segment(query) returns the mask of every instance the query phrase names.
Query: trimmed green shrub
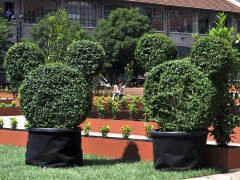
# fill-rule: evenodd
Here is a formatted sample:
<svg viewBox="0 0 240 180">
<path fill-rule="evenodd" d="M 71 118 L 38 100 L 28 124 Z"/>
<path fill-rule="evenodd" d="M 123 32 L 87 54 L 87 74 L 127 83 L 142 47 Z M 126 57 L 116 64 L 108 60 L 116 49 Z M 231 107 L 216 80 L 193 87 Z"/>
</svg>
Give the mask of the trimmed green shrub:
<svg viewBox="0 0 240 180">
<path fill-rule="evenodd" d="M 153 68 L 150 72 L 146 80 L 144 94 L 145 102 L 150 111 L 151 116 L 152 116 L 151 120 L 158 123 L 162 131 L 177 131 L 207 129 L 210 123 L 211 117 L 211 113 L 212 102 L 215 92 L 215 90 L 212 85 L 211 82 L 204 73 L 196 69 L 194 65 L 190 64 L 189 59 L 185 59 L 166 62 Z"/>
<path fill-rule="evenodd" d="M 92 102 L 92 92 L 90 86 L 83 76 L 75 69 L 69 67 L 65 65 L 57 64 L 47 64 L 49 65 L 42 66 L 32 71 L 26 78 L 20 89 L 21 96 L 20 103 L 22 111 L 26 118 L 30 123 L 31 127 L 46 128 L 72 128 L 76 127 L 86 119 L 89 112 L 91 108 Z"/>
<path fill-rule="evenodd" d="M 103 66 L 105 58 L 105 53 L 103 48 L 96 42 L 91 41 L 87 40 L 84 40 L 80 41 L 76 41 L 71 44 L 68 48 L 66 59 L 67 63 L 70 67 L 77 68 L 86 78 L 91 79 L 98 74 Z"/>
<path fill-rule="evenodd" d="M 191 63 L 195 65 L 198 69 L 207 74 L 211 79 L 219 73 L 223 73 L 226 67 L 232 64 L 233 58 L 232 53 L 232 49 L 229 45 L 228 41 L 212 36 L 208 36 L 204 37 L 200 37 L 194 44 L 191 50 L 191 56 L 190 54 L 191 59 Z"/>
<path fill-rule="evenodd" d="M 139 8 L 133 9 L 135 8 L 118 8 L 110 13 L 108 19 L 101 19 L 94 30 L 94 36 L 95 40 L 99 42 L 103 47 L 106 53 L 105 73 L 109 75 L 110 77 L 114 74 L 118 75 L 124 72 L 124 68 L 134 59 L 134 49 L 136 48 L 136 44 L 139 38 L 145 33 L 150 32 L 150 26 L 148 17 L 141 14 Z M 139 71 L 134 65 L 134 73 Z M 110 79 L 113 81 L 114 79 Z"/>
<path fill-rule="evenodd" d="M 177 49 L 175 44 L 170 38 L 165 35 L 161 34 L 145 34 L 138 40 L 137 45 L 135 51 L 135 57 L 138 63 L 147 71 L 149 71 L 154 67 L 165 62 L 166 61 L 173 60 L 177 59 Z"/>
<path fill-rule="evenodd" d="M 20 42 L 22 43 L 17 43 L 12 46 L 7 52 L 4 63 L 10 82 L 19 81 L 20 81 L 24 80 L 25 76 L 32 70 L 45 62 L 44 57 L 44 55 L 40 48 L 35 44 L 30 42 Z"/>
<path fill-rule="evenodd" d="M 214 129 L 212 133 L 218 144 L 222 146 L 226 146 L 231 140 L 231 134 L 234 134 L 233 129 L 234 128 L 240 125 L 238 108 L 233 100 L 229 90 L 232 86 L 232 84 L 228 77 L 230 72 L 231 67 L 236 59 L 236 55 L 235 51 L 232 47 L 231 42 L 227 41 L 228 38 L 223 39 L 217 36 L 211 35 L 212 36 L 203 37 L 199 38 L 195 43 L 191 51 L 191 61 L 195 66 L 206 74 L 211 80 L 217 90 L 215 96 L 213 113 L 215 114 L 213 118 L 213 124 Z M 219 33 L 223 31 L 219 29 Z"/>
</svg>

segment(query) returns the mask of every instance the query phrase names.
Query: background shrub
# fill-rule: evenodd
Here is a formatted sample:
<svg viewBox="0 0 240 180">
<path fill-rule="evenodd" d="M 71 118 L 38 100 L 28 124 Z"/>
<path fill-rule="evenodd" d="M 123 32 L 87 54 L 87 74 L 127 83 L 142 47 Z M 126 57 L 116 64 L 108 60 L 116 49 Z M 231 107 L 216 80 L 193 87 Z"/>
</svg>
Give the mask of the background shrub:
<svg viewBox="0 0 240 180">
<path fill-rule="evenodd" d="M 67 47 L 75 40 L 90 39 L 88 32 L 83 29 L 79 22 L 70 20 L 68 15 L 66 11 L 64 10 L 58 10 L 57 12 L 46 15 L 43 19 L 41 19 L 39 23 L 32 26 L 30 33 L 30 40 L 39 45 L 39 46 L 43 51 L 45 55 L 48 62 L 55 62 L 64 61 L 65 56 L 67 51 Z"/>
<path fill-rule="evenodd" d="M 165 62 L 166 61 L 173 60 L 177 59 L 177 49 L 175 44 L 170 38 L 165 35 L 161 34 L 144 34 L 139 40 L 136 47 L 135 52 L 135 57 L 138 63 L 147 71 L 149 71 L 154 67 Z"/>
<path fill-rule="evenodd" d="M 91 79 L 91 81 L 95 75 L 99 74 L 99 73 L 103 66 L 105 58 L 105 53 L 103 48 L 96 42 L 91 41 L 87 40 L 83 40 L 81 41 L 76 41 L 71 44 L 68 48 L 66 59 L 68 65 L 74 68 L 77 68 L 79 72 L 81 72 L 87 79 Z"/>
<path fill-rule="evenodd" d="M 58 64 L 48 64 L 50 65 L 41 66 L 33 71 L 28 75 L 20 89 L 21 97 L 20 102 L 22 111 L 26 118 L 30 123 L 31 127 L 46 128 L 72 128 L 77 126 L 86 119 L 87 115 L 91 108 L 92 100 L 92 93 L 91 89 L 89 85 L 83 76 L 76 70 L 67 66 Z"/>
<path fill-rule="evenodd" d="M 163 131 L 179 131 L 186 130 L 207 129 L 210 123 L 210 116 L 211 102 L 215 92 L 210 80 L 205 75 L 190 64 L 189 59 L 185 59 L 183 60 L 178 60 L 166 62 L 153 68 L 150 72 L 146 80 L 144 94 L 145 102 L 150 111 L 153 121 L 157 122 Z"/>
<path fill-rule="evenodd" d="M 16 81 L 20 81 L 24 80 L 25 76 L 32 70 L 45 62 L 43 53 L 36 44 L 29 42 L 20 42 L 22 43 L 17 43 L 12 46 L 7 52 L 4 63 L 10 82 Z"/>
<path fill-rule="evenodd" d="M 191 63 L 195 65 L 198 69 L 207 74 L 212 80 L 217 74 L 218 73 L 224 73 L 225 70 L 226 72 L 226 67 L 232 64 L 234 58 L 232 52 L 232 50 L 227 41 L 213 36 L 208 36 L 204 37 L 200 37 L 194 44 L 191 50 L 191 56 L 190 54 L 191 59 Z"/>
<path fill-rule="evenodd" d="M 94 30 L 94 37 L 103 47 L 106 53 L 107 59 L 105 66 L 105 72 L 108 76 L 112 78 L 111 80 L 113 81 L 113 74 L 118 75 L 121 73 L 124 73 L 124 67 L 134 59 L 134 51 L 138 38 L 142 36 L 144 33 L 149 32 L 150 28 L 149 21 L 148 17 L 141 15 L 139 9 L 119 8 L 111 12 L 108 19 L 101 19 Z M 135 69 L 135 73 L 139 71 Z"/>
</svg>

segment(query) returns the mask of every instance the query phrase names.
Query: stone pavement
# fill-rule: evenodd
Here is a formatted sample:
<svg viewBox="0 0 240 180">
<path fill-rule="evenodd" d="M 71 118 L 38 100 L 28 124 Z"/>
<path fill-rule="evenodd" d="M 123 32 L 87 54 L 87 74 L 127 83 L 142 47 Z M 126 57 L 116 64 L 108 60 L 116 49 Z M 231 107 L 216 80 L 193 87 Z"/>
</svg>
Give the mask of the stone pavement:
<svg viewBox="0 0 240 180">
<path fill-rule="evenodd" d="M 196 178 L 187 179 L 190 180 L 240 180 L 240 171 L 232 173 L 220 174 L 208 176 Z"/>
</svg>

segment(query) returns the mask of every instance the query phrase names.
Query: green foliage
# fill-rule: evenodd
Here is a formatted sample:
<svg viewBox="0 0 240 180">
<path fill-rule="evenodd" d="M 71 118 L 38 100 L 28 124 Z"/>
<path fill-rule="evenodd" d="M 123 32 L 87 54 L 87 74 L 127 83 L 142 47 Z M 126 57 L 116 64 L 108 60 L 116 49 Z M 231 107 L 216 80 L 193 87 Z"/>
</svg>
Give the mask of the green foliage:
<svg viewBox="0 0 240 180">
<path fill-rule="evenodd" d="M 104 117 L 104 107 L 103 103 L 104 97 L 96 97 L 97 102 L 96 107 L 96 109 L 99 119 L 103 119 Z"/>
<path fill-rule="evenodd" d="M 150 72 L 147 78 L 145 85 L 144 95 L 145 101 L 151 113 L 150 113 L 154 121 L 158 123 L 161 130 L 164 131 L 176 131 L 199 130 L 203 130 L 208 128 L 211 123 L 211 119 L 212 101 L 216 91 L 215 90 L 211 82 L 204 73 L 196 69 L 196 67 L 190 63 L 188 58 L 181 60 L 177 60 L 166 62 L 153 68 Z"/>
<path fill-rule="evenodd" d="M 144 33 L 149 32 L 150 29 L 148 17 L 144 16 L 140 14 L 139 9 L 134 9 L 120 8 L 111 12 L 109 17 L 107 20 L 101 19 L 94 30 L 94 36 L 97 41 L 102 45 L 105 50 L 107 58 L 107 63 L 106 61 L 105 67 L 109 69 L 105 73 L 113 72 L 118 73 L 124 71 L 124 67 L 134 58 L 134 50 L 136 46 L 136 43 L 139 37 L 141 37 Z"/>
<path fill-rule="evenodd" d="M 104 126 L 100 127 L 100 133 L 102 133 L 102 136 L 106 138 L 108 133 L 109 133 L 110 129 L 110 126 Z"/>
<path fill-rule="evenodd" d="M 234 58 L 235 58 L 233 54 L 232 53 L 232 49 L 229 45 L 227 41 L 223 39 L 217 38 L 213 36 L 208 36 L 204 37 L 200 37 L 194 44 L 191 50 L 190 60 L 192 64 L 193 64 L 200 70 L 209 76 L 210 79 L 218 78 L 219 73 L 223 73 L 227 66 L 231 67 L 230 66 L 232 63 Z"/>
<path fill-rule="evenodd" d="M 91 123 L 89 122 L 85 122 L 83 129 L 84 134 L 85 136 L 89 136 L 89 133 L 91 129 Z"/>
<path fill-rule="evenodd" d="M 145 100 L 144 98 L 143 103 L 143 108 L 144 114 L 143 112 L 144 120 L 147 121 L 151 121 L 151 117 L 152 117 L 150 109 L 149 109 Z"/>
<path fill-rule="evenodd" d="M 16 118 L 17 117 L 11 117 L 10 120 L 10 126 L 12 129 L 16 129 L 18 124 L 18 122 Z"/>
<path fill-rule="evenodd" d="M 227 16 L 224 12 L 221 12 L 216 15 L 216 27 L 214 27 L 210 29 L 208 34 L 209 36 L 218 37 L 226 40 L 232 44 L 235 40 L 235 35 L 234 37 L 235 32 L 233 31 L 235 31 L 234 27 L 227 27 L 226 28 L 225 23 Z"/>
<path fill-rule="evenodd" d="M 15 101 L 12 101 L 11 103 L 11 107 L 15 107 L 16 105 Z"/>
<path fill-rule="evenodd" d="M 2 129 L 4 125 L 4 123 L 3 119 L 0 119 L 0 128 Z"/>
<path fill-rule="evenodd" d="M 1 107 L 5 107 L 7 105 L 5 103 L 1 103 Z"/>
<path fill-rule="evenodd" d="M 145 130 L 146 134 L 146 137 L 151 138 L 151 132 L 154 128 L 154 125 L 149 125 L 151 124 L 144 123 Z"/>
<path fill-rule="evenodd" d="M 163 34 L 144 34 L 139 40 L 136 47 L 135 52 L 135 57 L 137 62 L 147 71 L 149 71 L 154 67 L 165 62 L 166 61 L 173 60 L 177 59 L 177 49 L 175 44 L 170 38 Z"/>
<path fill-rule="evenodd" d="M 67 64 L 71 67 L 76 68 L 88 79 L 92 80 L 94 76 L 98 75 L 100 72 L 104 63 L 105 59 L 105 53 L 103 48 L 96 42 L 91 41 L 87 40 L 84 40 L 80 41 L 74 41 L 68 48 L 66 56 L 66 60 Z"/>
<path fill-rule="evenodd" d="M 121 109 L 124 110 L 126 109 L 127 105 L 127 97 L 126 96 L 122 96 L 121 100 L 120 98 L 121 104 Z"/>
<path fill-rule="evenodd" d="M 119 100 L 117 99 L 115 99 L 112 104 L 112 111 L 113 119 L 117 119 L 118 118 L 119 110 Z"/>
<path fill-rule="evenodd" d="M 39 46 L 43 51 L 46 56 L 47 62 L 65 61 L 64 60 L 66 54 L 68 44 L 69 46 L 73 41 L 77 40 L 88 39 L 90 38 L 88 34 L 85 30 L 83 30 L 81 26 L 78 22 L 74 21 L 72 23 L 66 11 L 60 10 L 59 9 L 56 13 L 47 15 L 45 18 L 41 19 L 39 23 L 35 25 L 33 25 L 30 34 L 30 40 L 34 42 L 39 45 Z"/>
<path fill-rule="evenodd" d="M 124 138 L 128 138 L 130 134 L 130 132 L 134 129 L 130 128 L 127 124 L 126 126 L 122 126 L 120 130 L 121 130 L 121 134 L 122 134 Z"/>
<path fill-rule="evenodd" d="M 138 97 L 136 96 L 137 97 L 132 96 L 131 98 L 130 96 L 130 100 L 131 100 L 129 105 L 128 105 L 130 117 L 130 119 L 135 120 L 137 120 L 138 111 L 137 107 Z"/>
<path fill-rule="evenodd" d="M 20 89 L 21 98 L 20 101 L 21 109 L 26 118 L 30 123 L 32 127 L 45 128 L 72 128 L 76 127 L 86 119 L 88 114 L 91 109 L 92 101 L 92 92 L 89 84 L 81 74 L 77 70 L 64 65 L 58 64 L 47 64 L 49 65 L 41 66 L 34 70 L 28 75 Z"/>
<path fill-rule="evenodd" d="M 22 43 L 17 43 L 12 46 L 8 51 L 5 57 L 5 59 L 4 63 L 10 82 L 21 81 L 25 80 L 25 76 L 35 68 L 37 68 L 39 65 L 44 63 L 44 55 L 40 48 L 36 45 L 34 43 L 28 42 L 20 42 Z"/>
<path fill-rule="evenodd" d="M 12 23 L 7 20 L 9 19 L 6 19 L 0 16 L 0 65 L 4 64 L 3 63 L 3 58 L 2 54 L 6 52 L 12 43 L 10 39 L 12 38 L 13 34 L 11 32 L 11 27 Z M 2 10 L 0 7 L 0 14 Z"/>
<path fill-rule="evenodd" d="M 27 128 L 31 126 L 29 121 L 26 121 L 24 125 L 25 128 Z"/>
<path fill-rule="evenodd" d="M 238 109 L 229 90 L 234 84 L 229 77 L 232 70 L 232 66 L 236 63 L 238 52 L 233 46 L 235 39 L 234 35 L 236 30 L 232 27 L 225 27 L 226 14 L 220 12 L 217 16 L 216 28 L 212 28 L 209 32 L 207 37 L 199 38 L 197 42 L 195 42 L 191 52 L 191 62 L 197 66 L 201 70 L 208 75 L 217 90 L 215 95 L 214 106 L 213 113 L 214 111 L 213 125 L 214 129 L 212 133 L 218 144 L 222 146 L 226 146 L 231 141 L 231 137 L 234 133 L 233 128 L 234 128 L 240 125 L 239 115 Z M 236 36 L 239 38 L 239 34 Z M 236 43 L 239 41 L 238 39 Z"/>
<path fill-rule="evenodd" d="M 131 62 L 127 64 L 127 66 L 123 69 L 125 69 L 126 77 L 126 86 L 128 87 L 132 87 L 133 86 L 133 82 L 134 68 L 134 61 L 131 61 Z"/>
<path fill-rule="evenodd" d="M 108 107 L 108 111 L 111 112 L 112 112 L 112 110 L 113 102 L 112 97 L 108 96 L 107 99 Z"/>
</svg>

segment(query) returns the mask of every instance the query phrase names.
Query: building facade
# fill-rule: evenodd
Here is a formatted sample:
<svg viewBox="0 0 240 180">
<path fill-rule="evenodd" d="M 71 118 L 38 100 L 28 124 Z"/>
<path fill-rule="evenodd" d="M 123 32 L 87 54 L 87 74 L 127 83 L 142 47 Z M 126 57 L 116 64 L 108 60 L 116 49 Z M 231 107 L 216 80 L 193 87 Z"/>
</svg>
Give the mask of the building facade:
<svg viewBox="0 0 240 180">
<path fill-rule="evenodd" d="M 228 15 L 226 23 L 227 26 L 233 26 L 238 31 L 240 31 L 240 3 L 236 0 L 155 0 L 33 0 L 0 0 L 0 5 L 6 12 L 9 8 L 13 12 L 13 16 L 15 19 L 13 30 L 15 34 L 15 41 L 20 41 L 28 37 L 32 24 L 36 23 L 48 13 L 54 12 L 58 9 L 66 9 L 70 18 L 78 21 L 86 29 L 90 32 L 94 29 L 101 18 L 107 18 L 112 11 L 118 8 L 133 8 L 137 7 L 140 8 L 140 12 L 144 15 L 149 17 L 151 22 L 151 27 L 154 28 L 157 33 L 162 33 L 168 35 L 176 44 L 179 50 L 180 58 L 189 55 L 190 49 L 192 46 L 193 41 L 192 34 L 197 33 L 204 35 L 208 32 L 209 28 L 213 27 L 215 22 L 217 12 L 223 11 Z"/>
</svg>

